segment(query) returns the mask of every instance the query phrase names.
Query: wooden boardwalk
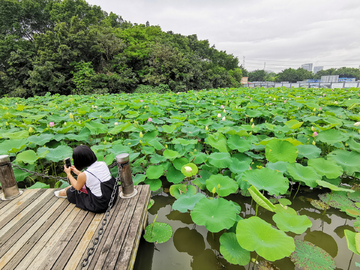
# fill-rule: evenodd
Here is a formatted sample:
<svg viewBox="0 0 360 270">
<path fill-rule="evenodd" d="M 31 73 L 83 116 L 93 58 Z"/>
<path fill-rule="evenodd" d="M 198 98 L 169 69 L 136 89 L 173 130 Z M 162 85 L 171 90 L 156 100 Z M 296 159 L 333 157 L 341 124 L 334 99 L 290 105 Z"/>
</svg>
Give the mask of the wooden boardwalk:
<svg viewBox="0 0 360 270">
<path fill-rule="evenodd" d="M 33 190 L 25 190 L 22 195 L 11 201 L 0 201 L 0 269 L 56 269 L 81 269 L 81 263 L 86 256 L 88 248 L 92 246 L 92 239 L 96 237 L 104 214 L 96 214 L 76 208 L 74 204 L 70 204 L 66 199 L 56 198 L 53 193 L 54 189 L 35 189 Z M 150 198 L 150 187 L 145 185 L 135 187 L 138 192 L 136 196 L 130 199 L 118 199 L 107 218 L 107 224 L 93 255 L 90 257 L 88 265 L 84 269 L 132 269 L 134 264 L 139 243 L 147 218 L 147 209 Z"/>
</svg>

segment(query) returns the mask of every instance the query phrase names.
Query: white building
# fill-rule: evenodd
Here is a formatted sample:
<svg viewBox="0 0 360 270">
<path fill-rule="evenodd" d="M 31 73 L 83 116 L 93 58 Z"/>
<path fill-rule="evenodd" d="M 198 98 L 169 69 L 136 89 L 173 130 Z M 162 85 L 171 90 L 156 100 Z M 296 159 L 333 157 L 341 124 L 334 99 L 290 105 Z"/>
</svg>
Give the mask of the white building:
<svg viewBox="0 0 360 270">
<path fill-rule="evenodd" d="M 301 68 L 305 69 L 305 70 L 313 72 L 312 71 L 313 67 L 313 63 L 309 63 L 301 65 Z"/>
<path fill-rule="evenodd" d="M 315 74 L 319 71 L 323 70 L 324 67 L 322 66 L 314 66 L 314 70 L 313 73 Z"/>
</svg>

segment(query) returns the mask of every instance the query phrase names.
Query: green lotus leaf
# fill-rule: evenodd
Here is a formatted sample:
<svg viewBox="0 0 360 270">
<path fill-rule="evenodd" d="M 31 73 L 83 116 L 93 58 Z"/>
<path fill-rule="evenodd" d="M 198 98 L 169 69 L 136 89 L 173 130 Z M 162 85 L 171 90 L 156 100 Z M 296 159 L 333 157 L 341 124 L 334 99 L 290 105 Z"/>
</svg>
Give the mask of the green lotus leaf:
<svg viewBox="0 0 360 270">
<path fill-rule="evenodd" d="M 109 134 L 115 135 L 120 133 L 124 131 L 127 128 L 131 126 L 132 126 L 131 122 L 124 122 L 126 123 L 121 123 L 117 125 L 113 128 L 110 131 L 109 129 Z"/>
<path fill-rule="evenodd" d="M 222 198 L 218 198 L 214 199 L 203 198 L 197 203 L 196 203 L 194 208 L 191 212 L 191 217 L 195 224 L 205 226 L 209 231 L 214 233 L 222 230 L 231 228 L 234 224 L 236 220 L 237 213 L 236 209 L 232 203 Z"/>
<path fill-rule="evenodd" d="M 238 185 L 234 180 L 227 176 L 224 176 L 220 174 L 216 174 L 218 175 L 211 175 L 209 179 L 206 180 L 206 188 L 211 192 L 213 192 L 214 187 L 215 188 L 215 192 L 220 196 L 225 197 L 231 194 L 236 192 L 238 189 Z"/>
<path fill-rule="evenodd" d="M 155 191 L 161 188 L 162 184 L 161 180 L 159 179 L 147 179 L 143 182 L 145 183 L 143 184 L 150 185 L 150 189 L 151 191 Z"/>
<path fill-rule="evenodd" d="M 350 149 L 359 153 L 360 153 L 360 143 L 356 142 L 353 138 L 351 138 L 345 143 L 347 143 Z"/>
<path fill-rule="evenodd" d="M 309 159 L 314 159 L 319 157 L 321 153 L 321 149 L 313 145 L 298 145 L 297 148 L 299 152 L 299 158 L 305 157 Z"/>
<path fill-rule="evenodd" d="M 339 209 L 344 212 L 348 215 L 352 217 L 356 217 L 355 218 L 359 216 L 360 214 L 360 210 L 358 208 L 342 207 Z"/>
<path fill-rule="evenodd" d="M 291 129 L 297 129 L 302 126 L 303 122 L 300 122 L 296 120 L 292 120 L 285 122 L 285 125 L 289 127 Z"/>
<path fill-rule="evenodd" d="M 248 190 L 251 196 L 255 202 L 264 208 L 272 212 L 275 212 L 276 208 L 264 195 L 260 193 L 258 189 L 254 186 L 251 186 Z"/>
<path fill-rule="evenodd" d="M 230 154 L 228 153 L 222 153 L 216 152 L 218 153 L 213 153 L 209 155 L 209 160 L 208 158 L 209 163 L 217 168 L 227 168 L 232 165 L 232 160 Z"/>
<path fill-rule="evenodd" d="M 301 234 L 305 232 L 306 230 L 312 226 L 312 223 L 307 216 L 303 215 L 299 216 L 296 214 L 296 210 L 294 215 L 290 215 L 286 212 L 280 211 L 282 212 L 277 212 L 272 218 L 275 222 L 278 228 L 283 231 L 286 232 L 290 231 L 295 233 L 297 234 Z"/>
<path fill-rule="evenodd" d="M 356 172 L 360 172 L 360 165 L 359 167 L 360 161 L 360 154 L 356 152 L 353 151 L 351 152 L 343 150 L 336 150 L 327 155 L 327 159 L 333 161 L 342 167 L 345 172 L 349 175 L 353 175 Z"/>
<path fill-rule="evenodd" d="M 133 183 L 134 185 L 138 185 L 140 183 L 145 181 L 146 177 L 146 175 L 142 174 L 137 174 L 131 179 L 133 179 Z"/>
<path fill-rule="evenodd" d="M 325 175 L 327 178 L 332 179 L 336 178 L 342 175 L 343 174 L 343 170 L 341 166 L 337 165 L 335 162 L 321 158 L 316 158 L 318 159 L 309 159 L 308 162 L 308 166 L 314 168 L 317 173 L 322 176 Z"/>
<path fill-rule="evenodd" d="M 215 133 L 215 134 L 210 135 L 206 138 L 205 142 L 221 152 L 228 152 L 227 144 L 227 140 L 225 136 L 223 134 L 219 133 Z"/>
<path fill-rule="evenodd" d="M 275 163 L 270 162 L 268 163 L 267 163 L 266 167 L 275 171 L 280 171 L 278 172 L 285 173 L 287 171 L 287 167 L 289 163 L 287 162 L 279 161 Z"/>
<path fill-rule="evenodd" d="M 90 130 L 88 128 L 84 128 L 78 133 L 80 134 L 65 134 L 65 137 L 69 139 L 69 140 L 82 141 L 87 141 L 89 138 L 91 134 L 90 135 Z"/>
<path fill-rule="evenodd" d="M 182 172 L 176 169 L 172 166 L 170 166 L 167 171 L 166 176 L 168 182 L 176 184 L 179 183 L 184 180 L 184 176 Z"/>
<path fill-rule="evenodd" d="M 336 192 L 332 194 L 330 193 L 319 194 L 318 196 L 320 199 L 322 201 L 327 204 L 328 204 L 332 207 L 339 209 L 344 208 L 342 207 L 350 208 L 354 208 L 355 206 L 355 204 L 349 199 L 345 193 L 341 192 Z"/>
<path fill-rule="evenodd" d="M 56 148 L 50 148 L 44 147 L 38 148 L 37 152 L 38 156 L 44 155 L 42 154 L 47 151 L 48 151 L 45 158 L 48 160 L 55 162 L 58 162 L 63 160 L 68 157 L 71 157 L 73 152 L 72 148 L 66 145 L 61 145 Z"/>
<path fill-rule="evenodd" d="M 183 213 L 187 212 L 188 210 L 192 211 L 196 203 L 205 197 L 205 195 L 201 193 L 197 193 L 195 194 L 187 194 L 183 196 L 181 196 L 173 203 L 172 208 L 173 209 Z"/>
<path fill-rule="evenodd" d="M 346 229 L 344 231 L 347 243 L 348 249 L 353 252 L 359 255 L 360 255 L 360 241 L 359 237 L 360 233 L 356 233 Z"/>
<path fill-rule="evenodd" d="M 319 135 L 315 138 L 318 140 L 325 143 L 332 145 L 341 141 L 342 142 L 348 141 L 349 135 L 339 130 L 333 129 L 328 129 L 330 130 L 326 130 L 319 132 Z"/>
<path fill-rule="evenodd" d="M 150 209 L 155 203 L 154 199 L 150 199 L 149 204 L 147 209 Z"/>
<path fill-rule="evenodd" d="M 173 184 L 175 185 L 171 185 L 169 189 L 170 193 L 170 195 L 178 199 L 182 196 L 186 195 L 193 195 L 197 193 L 196 187 L 191 185 L 179 184 Z"/>
<path fill-rule="evenodd" d="M 108 129 L 107 125 L 100 123 L 96 123 L 98 122 L 90 121 L 92 122 L 87 122 L 85 123 L 85 127 L 89 129 L 91 134 L 92 135 L 96 135 L 104 133 L 107 133 Z"/>
<path fill-rule="evenodd" d="M 348 198 L 352 200 L 352 201 L 359 202 L 360 202 L 360 191 L 356 191 L 352 193 L 349 193 L 347 194 Z"/>
<path fill-rule="evenodd" d="M 46 189 L 51 187 L 49 186 L 51 185 L 40 182 L 36 182 L 35 184 L 27 188 L 30 189 Z"/>
<path fill-rule="evenodd" d="M 19 151 L 20 151 L 26 147 L 28 141 L 25 139 L 14 140 L 10 139 L 11 140 L 6 140 L 1 143 L 0 144 L 0 154 L 2 155 L 6 155 L 10 153 L 15 153 Z"/>
<path fill-rule="evenodd" d="M 237 150 L 240 152 L 245 152 L 251 149 L 251 142 L 237 135 L 233 135 L 231 136 L 230 136 L 227 142 L 228 145 L 231 150 Z"/>
<path fill-rule="evenodd" d="M 297 157 L 297 149 L 294 145 L 289 142 L 276 139 L 274 139 L 268 143 L 265 148 L 265 153 L 266 159 L 270 162 L 274 163 L 278 161 L 283 161 L 291 163 L 294 163 Z"/>
<path fill-rule="evenodd" d="M 14 177 L 15 175 L 16 182 L 20 182 L 24 180 L 27 176 L 32 175 L 29 173 L 24 171 L 17 168 L 13 167 Z M 20 167 L 25 168 L 30 171 L 35 171 L 35 164 L 30 164 L 26 165 L 26 166 L 22 164 Z M 17 165 L 19 165 L 18 163 Z"/>
<path fill-rule="evenodd" d="M 174 167 L 178 170 L 181 171 L 182 167 L 186 164 L 189 163 L 188 159 L 184 158 L 178 158 L 174 160 L 173 159 L 173 163 L 172 161 Z"/>
<path fill-rule="evenodd" d="M 168 241 L 171 237 L 173 232 L 171 227 L 169 224 L 165 223 L 155 222 L 156 223 L 149 224 L 145 229 L 144 239 L 148 242 L 153 243 L 163 243 Z"/>
<path fill-rule="evenodd" d="M 81 107 L 77 110 L 79 114 L 83 115 L 90 112 L 91 110 L 90 106 L 87 106 L 85 105 Z"/>
<path fill-rule="evenodd" d="M 172 150 L 167 149 L 163 152 L 163 156 L 167 159 L 174 160 L 175 158 L 179 158 L 182 156 L 176 151 L 174 151 Z"/>
<path fill-rule="evenodd" d="M 170 134 L 172 134 L 178 126 L 178 124 L 174 124 L 170 126 L 168 125 L 164 125 L 162 126 L 163 132 Z"/>
<path fill-rule="evenodd" d="M 231 158 L 232 162 L 228 169 L 232 170 L 230 171 L 236 174 L 240 174 L 249 169 L 249 167 L 250 163 L 246 161 L 240 161 L 236 158 Z"/>
<path fill-rule="evenodd" d="M 195 176 L 198 172 L 198 168 L 195 164 L 191 163 L 186 163 L 188 164 L 183 165 L 181 169 L 181 172 L 187 177 Z M 190 168 L 192 169 L 189 169 Z"/>
<path fill-rule="evenodd" d="M 259 170 L 249 170 L 244 172 L 241 179 L 248 182 L 249 184 L 255 186 L 259 190 L 265 190 L 269 192 L 269 194 L 278 196 L 280 194 L 285 194 L 289 187 L 289 182 L 287 178 L 286 178 L 279 172 L 274 171 L 268 168 L 264 168 Z"/>
<path fill-rule="evenodd" d="M 219 242 L 220 240 L 220 252 L 227 261 L 232 264 L 245 265 L 247 265 L 250 261 L 250 251 L 247 250 L 241 247 L 238 242 L 235 233 L 223 233 L 220 237 Z"/>
<path fill-rule="evenodd" d="M 30 136 L 28 139 L 28 141 L 37 145 L 39 145 L 41 146 L 49 142 L 55 138 L 56 137 L 52 134 L 41 134 L 38 136 Z"/>
<path fill-rule="evenodd" d="M 160 142 L 161 141 L 157 138 L 147 141 L 148 144 L 153 147 L 157 150 L 161 150 L 165 148 Z"/>
<path fill-rule="evenodd" d="M 148 179 L 157 179 L 161 177 L 164 173 L 165 171 L 163 166 L 161 165 L 151 165 L 153 166 L 149 166 L 146 171 L 146 175 Z"/>
<path fill-rule="evenodd" d="M 16 158 L 16 162 L 22 162 L 26 163 L 33 164 L 37 161 L 38 157 L 34 151 L 32 150 L 27 150 L 18 154 Z"/>
<path fill-rule="evenodd" d="M 285 198 L 279 198 L 278 201 L 281 205 L 286 206 L 290 205 L 293 203 L 291 201 Z"/>
<path fill-rule="evenodd" d="M 314 270 L 335 269 L 336 265 L 334 259 L 326 251 L 321 248 L 316 246 L 309 242 L 296 239 L 295 242 L 296 248 L 294 253 L 290 257 L 291 261 L 295 264 L 298 269 L 304 269 L 302 270 L 309 269 Z"/>
<path fill-rule="evenodd" d="M 13 132 L 3 132 L 0 134 L 0 138 L 7 138 L 15 140 L 25 139 L 29 137 L 29 132 L 26 130 L 21 130 L 23 131 Z"/>
<path fill-rule="evenodd" d="M 189 145 L 194 145 L 198 143 L 198 141 L 196 140 L 192 140 L 180 138 L 175 138 L 177 139 L 174 139 L 170 142 L 173 144 L 179 144 L 184 146 Z"/>
<path fill-rule="evenodd" d="M 271 261 L 278 260 L 290 256 L 293 251 L 295 250 L 295 246 L 293 238 L 289 237 L 285 233 L 274 228 L 268 223 L 255 215 L 250 218 L 238 221 L 236 231 L 236 235 L 238 243 L 245 249 L 250 251 L 254 251 L 265 259 Z"/>
<path fill-rule="evenodd" d="M 294 180 L 303 182 L 308 186 L 312 188 L 316 187 L 317 185 L 316 180 L 320 180 L 321 178 L 316 172 L 313 168 L 308 166 L 306 167 L 298 163 L 288 164 L 287 170 L 289 174 Z"/>
<path fill-rule="evenodd" d="M 351 189 L 346 188 L 342 188 L 334 185 L 325 181 L 321 180 L 317 180 L 316 182 L 321 186 L 324 187 L 331 189 L 333 191 L 341 191 L 348 192 L 352 193 L 356 191 Z"/>
<path fill-rule="evenodd" d="M 155 154 L 151 157 L 150 162 L 152 164 L 156 164 L 161 163 L 166 161 L 166 158 L 163 156 L 156 154 Z"/>
<path fill-rule="evenodd" d="M 196 164 L 200 164 L 205 162 L 208 158 L 208 157 L 209 156 L 204 153 L 198 153 L 198 155 L 197 153 L 193 162 Z"/>
</svg>

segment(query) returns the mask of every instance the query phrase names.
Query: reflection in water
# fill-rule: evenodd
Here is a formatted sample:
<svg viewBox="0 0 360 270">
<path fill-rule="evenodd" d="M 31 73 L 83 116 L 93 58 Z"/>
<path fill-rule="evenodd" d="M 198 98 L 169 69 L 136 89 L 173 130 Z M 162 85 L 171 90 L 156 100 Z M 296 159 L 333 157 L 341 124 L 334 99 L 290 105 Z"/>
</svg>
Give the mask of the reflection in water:
<svg viewBox="0 0 360 270">
<path fill-rule="evenodd" d="M 186 252 L 190 255 L 193 256 L 197 256 L 204 252 L 205 248 L 205 244 L 203 236 L 194 229 L 190 230 L 190 229 L 186 227 L 184 228 L 180 228 L 176 230 L 173 236 L 173 240 L 175 248 L 180 252 Z"/>
<path fill-rule="evenodd" d="M 356 229 L 355 231 L 354 227 L 347 225 L 343 225 L 338 227 L 333 231 L 341 238 L 343 238 L 345 236 L 344 231 L 346 229 L 356 233 Z"/>
<path fill-rule="evenodd" d="M 304 236 L 304 240 L 310 242 L 326 251 L 334 258 L 337 256 L 338 252 L 338 247 L 336 242 L 333 237 L 321 231 L 311 231 L 313 232 L 309 232 Z"/>
<path fill-rule="evenodd" d="M 193 270 L 217 270 L 222 269 L 219 267 L 219 263 L 215 255 L 213 250 L 207 249 L 199 255 L 193 257 L 193 261 L 191 264 Z"/>
<path fill-rule="evenodd" d="M 190 213 L 182 213 L 176 210 L 173 210 L 170 212 L 171 213 L 165 216 L 170 220 L 176 220 L 180 221 L 185 224 L 193 224 L 193 222 L 191 218 Z"/>
</svg>

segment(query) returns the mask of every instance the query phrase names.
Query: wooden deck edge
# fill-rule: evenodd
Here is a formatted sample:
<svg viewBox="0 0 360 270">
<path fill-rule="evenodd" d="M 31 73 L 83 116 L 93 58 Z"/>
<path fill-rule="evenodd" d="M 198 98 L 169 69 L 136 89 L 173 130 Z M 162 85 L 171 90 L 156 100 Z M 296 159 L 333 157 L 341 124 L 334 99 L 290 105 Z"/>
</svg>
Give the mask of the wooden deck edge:
<svg viewBox="0 0 360 270">
<path fill-rule="evenodd" d="M 142 231 L 145 229 L 148 213 L 148 206 L 150 199 L 151 192 L 150 190 L 150 186 L 148 186 L 147 189 L 148 189 L 146 198 L 146 202 L 147 202 L 143 210 L 140 223 L 137 231 L 135 241 L 135 245 L 132 251 L 130 258 L 129 264 L 127 269 L 129 270 L 133 270 L 140 241 L 142 235 Z"/>
</svg>

